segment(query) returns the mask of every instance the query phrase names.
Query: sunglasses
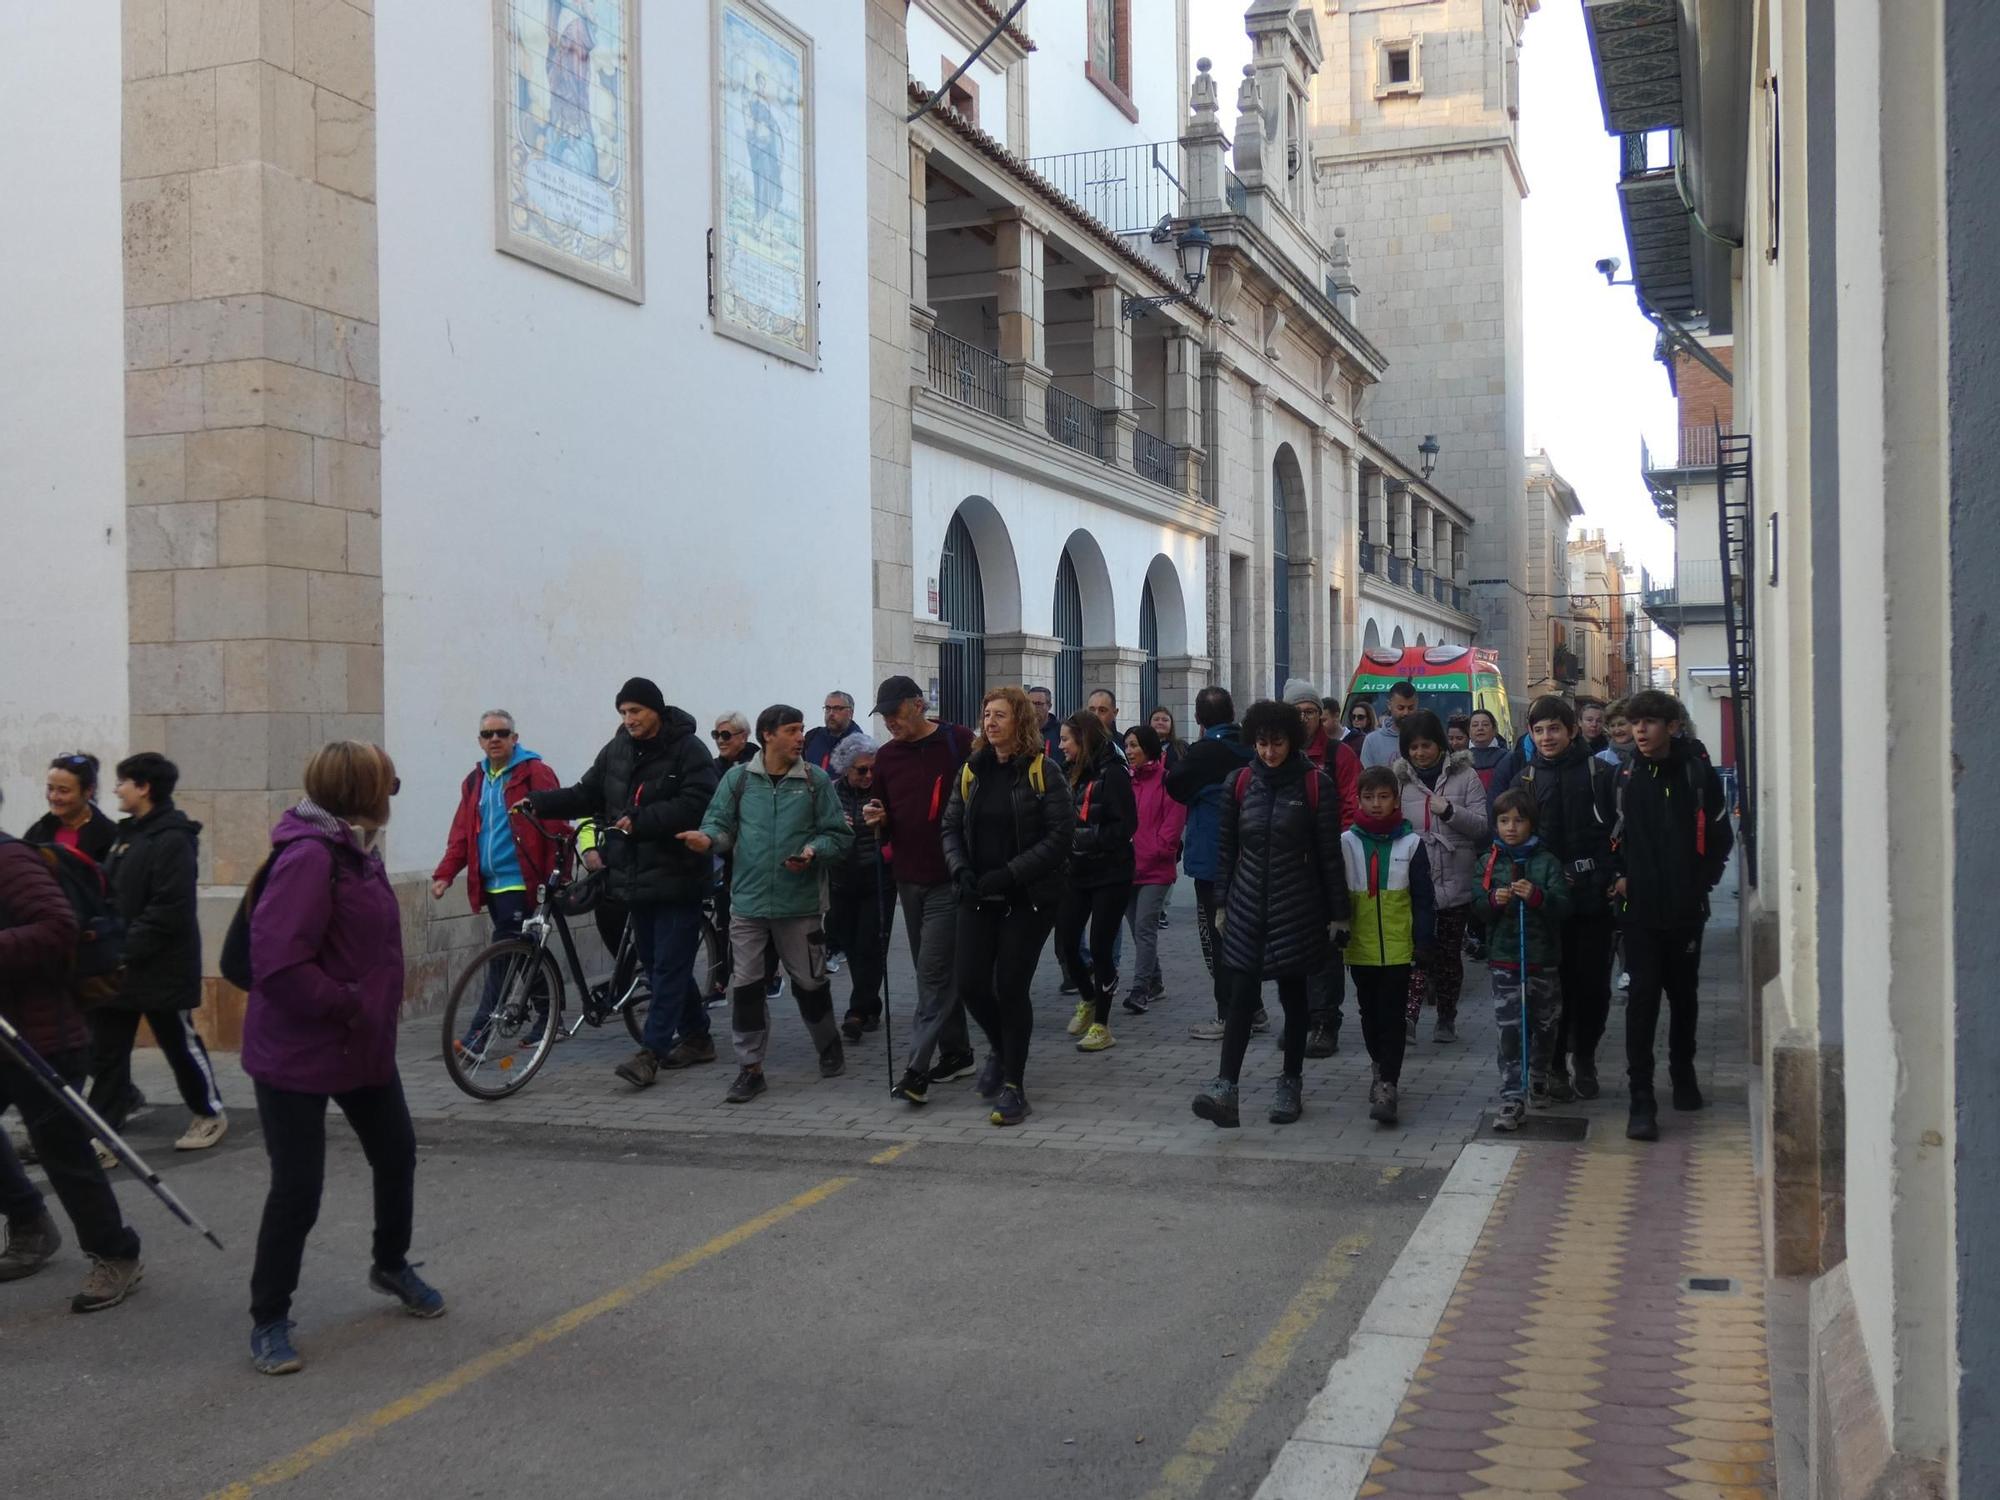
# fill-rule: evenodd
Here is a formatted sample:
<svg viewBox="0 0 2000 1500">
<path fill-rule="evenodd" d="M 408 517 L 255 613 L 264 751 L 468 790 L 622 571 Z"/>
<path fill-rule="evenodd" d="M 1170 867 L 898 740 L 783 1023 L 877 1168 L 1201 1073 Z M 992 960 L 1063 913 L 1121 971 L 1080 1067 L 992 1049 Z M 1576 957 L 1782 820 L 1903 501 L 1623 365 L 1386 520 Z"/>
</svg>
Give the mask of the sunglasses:
<svg viewBox="0 0 2000 1500">
<path fill-rule="evenodd" d="M 711 732 L 710 739 L 718 743 L 729 741 L 743 736 L 740 732 L 729 730 L 716 730 Z"/>
<path fill-rule="evenodd" d="M 873 767 L 866 767 L 856 766 L 850 768 L 849 775 L 857 779 L 864 780 L 872 779 L 874 772 Z"/>
<path fill-rule="evenodd" d="M 392 778 L 390 789 L 390 796 L 394 797 L 399 794 L 401 785 L 400 777 Z"/>
<path fill-rule="evenodd" d="M 489 739 L 505 739 L 513 737 L 516 731 L 509 729 L 480 729 L 477 736 L 482 740 Z"/>
</svg>

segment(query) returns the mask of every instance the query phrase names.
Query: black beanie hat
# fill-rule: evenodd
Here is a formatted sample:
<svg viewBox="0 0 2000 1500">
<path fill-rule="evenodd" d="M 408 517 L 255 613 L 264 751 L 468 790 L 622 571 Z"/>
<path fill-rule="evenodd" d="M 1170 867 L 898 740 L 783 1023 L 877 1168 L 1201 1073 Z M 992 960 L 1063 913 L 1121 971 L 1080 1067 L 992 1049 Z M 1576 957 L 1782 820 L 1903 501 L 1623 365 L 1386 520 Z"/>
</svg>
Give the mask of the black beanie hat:
<svg viewBox="0 0 2000 1500">
<path fill-rule="evenodd" d="M 636 703 L 664 716 L 667 708 L 663 695 L 657 685 L 649 679 L 635 676 L 627 681 L 619 691 L 614 706 L 622 708 L 626 703 Z"/>
</svg>

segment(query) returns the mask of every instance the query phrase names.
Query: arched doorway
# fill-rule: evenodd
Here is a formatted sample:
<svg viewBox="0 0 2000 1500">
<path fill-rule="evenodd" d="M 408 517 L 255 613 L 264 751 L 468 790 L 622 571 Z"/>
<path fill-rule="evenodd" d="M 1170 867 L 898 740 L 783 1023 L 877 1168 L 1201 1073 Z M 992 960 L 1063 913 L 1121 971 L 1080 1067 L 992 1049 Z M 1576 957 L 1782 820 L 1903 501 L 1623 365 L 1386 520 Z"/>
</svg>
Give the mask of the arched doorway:
<svg viewBox="0 0 2000 1500">
<path fill-rule="evenodd" d="M 1140 701 L 1127 716 L 1135 722 L 1159 703 L 1159 664 L 1160 652 L 1158 615 L 1150 577 L 1142 587 L 1139 621 L 1139 646 L 1147 654 L 1140 673 Z"/>
<path fill-rule="evenodd" d="M 1056 575 L 1053 610 L 1053 632 L 1061 643 L 1057 656 L 1053 692 L 1055 713 L 1060 718 L 1075 712 L 1082 706 L 1084 626 L 1081 588 L 1070 552 L 1066 547 L 1060 558 Z"/>
<path fill-rule="evenodd" d="M 1282 696 L 1284 682 L 1290 677 L 1290 551 L 1288 510 L 1281 484 L 1274 484 L 1272 515 L 1272 573 L 1271 577 L 1274 696 Z"/>
<path fill-rule="evenodd" d="M 1406 647 L 1406 640 L 1403 628 L 1399 625 L 1394 629 L 1391 641 L 1391 645 L 1394 649 L 1401 650 Z"/>
<path fill-rule="evenodd" d="M 1364 634 L 1363 645 L 1364 650 L 1378 649 L 1381 644 L 1381 637 L 1378 624 L 1373 618 L 1366 622 Z"/>
<path fill-rule="evenodd" d="M 978 555 L 963 515 L 954 514 L 947 529 L 941 555 L 939 581 L 939 614 L 949 634 L 939 647 L 939 714 L 945 721 L 976 726 L 985 684 L 985 599 Z"/>
</svg>

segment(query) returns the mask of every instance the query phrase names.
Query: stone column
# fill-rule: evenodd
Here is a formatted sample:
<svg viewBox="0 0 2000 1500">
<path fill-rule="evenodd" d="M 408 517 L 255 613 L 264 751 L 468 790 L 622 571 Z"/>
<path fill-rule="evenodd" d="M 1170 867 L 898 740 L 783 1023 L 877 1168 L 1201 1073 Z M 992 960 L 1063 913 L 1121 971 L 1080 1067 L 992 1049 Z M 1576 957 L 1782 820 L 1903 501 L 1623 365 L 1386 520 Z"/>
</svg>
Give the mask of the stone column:
<svg viewBox="0 0 2000 1500">
<path fill-rule="evenodd" d="M 1164 437 L 1182 451 L 1182 464 L 1176 478 L 1183 494 L 1192 501 L 1201 497 L 1202 431 L 1202 348 L 1197 336 L 1179 329 L 1168 336 L 1165 348 L 1166 377 L 1165 382 Z"/>
<path fill-rule="evenodd" d="M 928 217 L 927 194 L 928 147 L 906 133 L 902 136 L 907 142 L 907 229 L 910 301 L 913 306 L 928 308 Z M 881 225 L 871 225 L 871 246 L 886 240 L 885 255 L 894 255 L 896 235 L 883 236 Z M 893 283 L 893 268 L 883 265 L 880 280 Z M 871 110 L 879 107 L 878 101 L 871 100 Z M 871 48 L 873 44 L 873 28 L 871 24 Z"/>
<path fill-rule="evenodd" d="M 273 819 L 296 798 L 305 757 L 328 738 L 383 739 L 377 265 L 372 14 L 352 3 L 155 5 L 126 0 L 123 63 L 123 179 L 131 734 L 134 745 L 161 749 L 182 768 L 179 800 L 205 827 L 200 872 L 210 966 L 239 888 L 264 856 Z M 210 977 L 201 1024 L 220 1045 L 235 1044 L 242 996 Z"/>
<path fill-rule="evenodd" d="M 1434 520 L 1435 513 L 1429 503 L 1411 492 L 1411 522 L 1413 557 L 1418 567 L 1429 569 L 1433 564 Z"/>
<path fill-rule="evenodd" d="M 1052 686 L 1056 662 L 1062 643 L 1058 637 L 1022 632 L 988 633 L 986 640 L 986 674 L 989 683 L 1014 683 L 1026 688 L 1035 685 Z"/>
<path fill-rule="evenodd" d="M 1006 363 L 1006 412 L 1011 421 L 1040 429 L 1046 421 L 1046 393 L 1050 380 L 1044 323 L 1046 238 L 1044 226 L 1021 211 L 997 220 L 995 249 L 1000 355 Z"/>
<path fill-rule="evenodd" d="M 1433 555 L 1435 570 L 1449 580 L 1455 580 L 1454 561 L 1452 546 L 1453 525 L 1442 512 L 1433 512 Z"/>
<path fill-rule="evenodd" d="M 1467 555 L 1469 539 L 1466 528 L 1456 526 L 1452 528 L 1452 550 L 1453 570 L 1452 574 L 1454 581 L 1463 584 L 1467 577 Z"/>
<path fill-rule="evenodd" d="M 1191 656 L 1161 657 L 1158 666 L 1160 705 L 1138 705 L 1138 712 L 1148 712 L 1152 706 L 1166 706 L 1174 715 L 1177 728 L 1184 740 L 1194 738 L 1194 699 L 1199 691 L 1211 683 L 1213 671 L 1212 658 Z"/>
<path fill-rule="evenodd" d="M 870 502 L 874 541 L 870 591 L 875 679 L 910 671 L 922 683 L 913 631 L 914 576 L 911 507 L 911 386 L 926 379 L 928 319 L 923 154 L 912 145 L 905 122 L 907 70 L 905 20 L 899 0 L 866 0 L 865 33 L 868 139 L 869 280 Z"/>
<path fill-rule="evenodd" d="M 1380 470 L 1372 470 L 1362 479 L 1366 488 L 1365 501 L 1366 520 L 1365 527 L 1367 539 L 1378 548 L 1386 547 L 1391 540 L 1388 502 L 1385 477 Z"/>
<path fill-rule="evenodd" d="M 1410 558 L 1413 554 L 1412 517 L 1412 495 L 1406 485 L 1389 492 L 1391 550 L 1396 557 Z"/>
<path fill-rule="evenodd" d="M 1121 727 L 1145 709 L 1139 704 L 1141 671 L 1149 658 L 1144 650 L 1114 646 L 1085 647 L 1083 654 L 1083 686 L 1086 695 L 1101 688 L 1108 688 L 1115 695 Z"/>
<path fill-rule="evenodd" d="M 912 646 L 913 677 L 924 688 L 927 705 L 934 713 L 938 706 L 940 667 L 940 645 L 950 637 L 950 629 L 939 620 L 910 617 Z"/>
<path fill-rule="evenodd" d="M 1137 419 L 1131 403 L 1133 350 L 1131 320 L 1123 316 L 1122 303 L 1130 291 L 1113 278 L 1095 277 L 1090 280 L 1093 315 L 1092 341 L 1094 378 L 1091 402 L 1106 414 L 1101 451 L 1104 460 L 1124 471 L 1131 471 Z"/>
</svg>

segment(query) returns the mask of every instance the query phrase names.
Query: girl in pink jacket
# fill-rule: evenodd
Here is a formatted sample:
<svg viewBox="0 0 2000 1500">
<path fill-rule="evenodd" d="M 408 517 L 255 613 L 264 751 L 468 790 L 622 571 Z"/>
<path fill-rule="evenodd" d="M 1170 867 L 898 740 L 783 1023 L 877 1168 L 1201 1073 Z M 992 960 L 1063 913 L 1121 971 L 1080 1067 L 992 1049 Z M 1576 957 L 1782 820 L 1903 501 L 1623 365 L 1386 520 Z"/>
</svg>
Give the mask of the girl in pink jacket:
<svg viewBox="0 0 2000 1500">
<path fill-rule="evenodd" d="M 1176 876 L 1187 807 L 1166 794 L 1161 738 L 1149 725 L 1136 725 L 1126 731 L 1124 744 L 1138 812 L 1138 827 L 1134 836 L 1135 874 L 1126 912 L 1136 951 L 1132 986 L 1122 1003 L 1127 1012 L 1142 1014 L 1165 994 L 1157 954 L 1159 919 Z"/>
</svg>

